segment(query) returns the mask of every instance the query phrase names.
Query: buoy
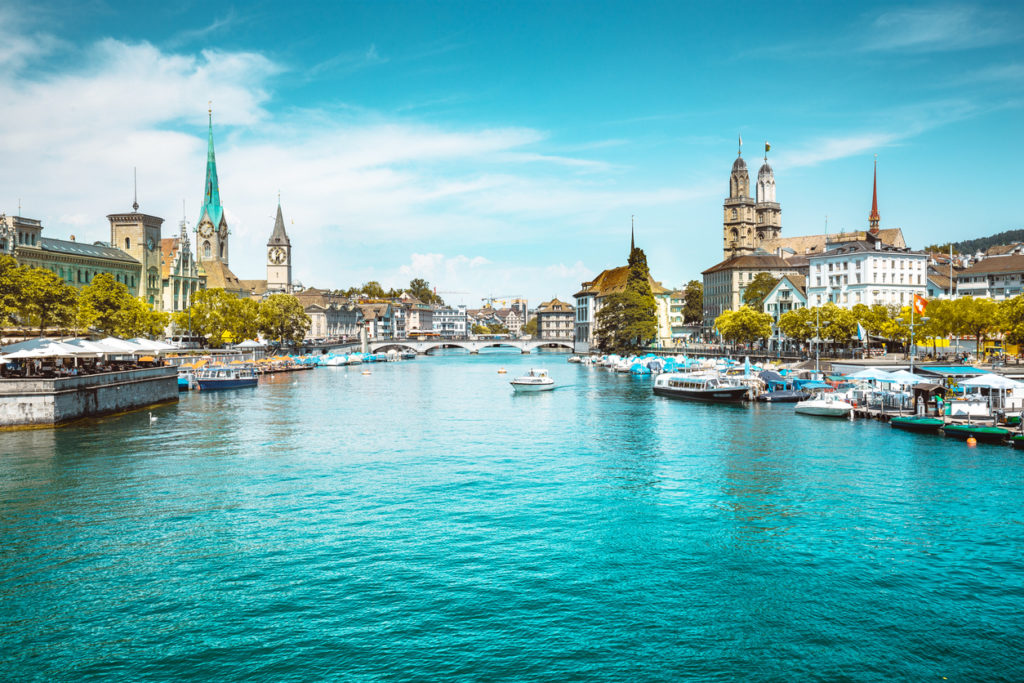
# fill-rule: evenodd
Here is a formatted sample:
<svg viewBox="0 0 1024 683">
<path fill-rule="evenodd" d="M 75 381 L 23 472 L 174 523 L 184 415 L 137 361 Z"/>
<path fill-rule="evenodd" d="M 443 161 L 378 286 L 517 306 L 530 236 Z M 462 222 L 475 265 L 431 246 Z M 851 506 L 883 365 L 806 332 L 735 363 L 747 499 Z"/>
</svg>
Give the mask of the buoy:
<svg viewBox="0 0 1024 683">
<path fill-rule="evenodd" d="M 499 368 L 497 372 L 499 374 L 504 374 L 506 373 L 506 369 L 504 368 Z"/>
<path fill-rule="evenodd" d="M 977 445 L 977 441 L 975 437 L 971 436 L 966 440 L 966 442 L 968 447 L 974 447 Z"/>
<path fill-rule="evenodd" d="M 371 375 L 371 371 L 367 370 L 365 370 L 360 374 L 365 375 Z"/>
</svg>

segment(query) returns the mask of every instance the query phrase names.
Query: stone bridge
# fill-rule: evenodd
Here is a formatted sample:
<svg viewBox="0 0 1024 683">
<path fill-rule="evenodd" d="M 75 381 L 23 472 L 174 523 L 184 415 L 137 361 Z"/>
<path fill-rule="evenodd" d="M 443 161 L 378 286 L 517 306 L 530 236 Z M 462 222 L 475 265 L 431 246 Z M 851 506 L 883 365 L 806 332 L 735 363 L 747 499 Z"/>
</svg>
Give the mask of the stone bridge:
<svg viewBox="0 0 1024 683">
<path fill-rule="evenodd" d="M 526 340 L 504 339 L 442 339 L 422 340 L 406 339 L 402 340 L 394 339 L 369 341 L 369 349 L 371 353 L 384 352 L 390 349 L 408 349 L 422 355 L 436 349 L 449 348 L 461 348 L 466 350 L 471 354 L 477 354 L 481 350 L 487 348 L 515 348 L 524 354 L 528 354 L 540 348 L 558 348 L 573 352 L 573 344 L 571 340 L 554 340 L 536 339 Z"/>
</svg>

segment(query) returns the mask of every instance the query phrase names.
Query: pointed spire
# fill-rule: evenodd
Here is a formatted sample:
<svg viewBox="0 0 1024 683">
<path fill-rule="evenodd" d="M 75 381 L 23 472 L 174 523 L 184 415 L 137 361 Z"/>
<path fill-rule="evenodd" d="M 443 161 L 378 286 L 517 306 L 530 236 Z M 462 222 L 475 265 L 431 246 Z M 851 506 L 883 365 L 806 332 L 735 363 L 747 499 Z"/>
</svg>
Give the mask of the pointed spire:
<svg viewBox="0 0 1024 683">
<path fill-rule="evenodd" d="M 290 241 L 286 232 L 280 200 L 280 195 L 279 199 L 273 232 L 268 242 L 268 246 L 277 245 L 283 245 L 290 246 Z"/>
<path fill-rule="evenodd" d="M 132 206 L 134 212 L 138 212 L 139 205 L 137 199 L 137 167 L 133 167 L 133 177 L 134 193 L 134 197 Z"/>
<path fill-rule="evenodd" d="M 208 148 L 206 178 L 204 189 L 204 198 L 197 225 L 202 222 L 204 215 L 208 217 L 215 230 L 219 228 L 223 214 L 220 197 L 212 127 L 212 102 L 208 111 Z"/>
<path fill-rule="evenodd" d="M 874 166 L 873 193 L 871 212 L 869 216 L 869 232 L 874 235 L 877 235 L 879 231 L 880 216 L 878 211 L 877 196 L 877 154 L 875 155 Z"/>
</svg>

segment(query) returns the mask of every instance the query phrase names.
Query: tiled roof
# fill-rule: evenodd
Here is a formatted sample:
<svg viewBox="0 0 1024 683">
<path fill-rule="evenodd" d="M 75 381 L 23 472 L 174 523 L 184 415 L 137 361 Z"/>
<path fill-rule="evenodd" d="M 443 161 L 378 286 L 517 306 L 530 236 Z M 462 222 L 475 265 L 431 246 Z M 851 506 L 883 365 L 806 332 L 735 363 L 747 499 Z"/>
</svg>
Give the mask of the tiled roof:
<svg viewBox="0 0 1024 683">
<path fill-rule="evenodd" d="M 747 268 L 751 268 L 767 270 L 773 269 L 777 270 L 790 269 L 795 270 L 795 266 L 785 259 L 777 256 L 766 254 L 753 254 L 734 257 L 721 262 L 702 272 L 702 274 L 706 274 L 728 270 Z"/>
<path fill-rule="evenodd" d="M 241 289 L 256 296 L 260 296 L 267 292 L 267 280 L 239 280 Z"/>
<path fill-rule="evenodd" d="M 538 313 L 549 313 L 566 312 L 571 313 L 575 310 L 573 306 L 556 298 L 548 302 L 545 302 L 539 305 L 536 311 Z"/>
<path fill-rule="evenodd" d="M 629 274 L 629 265 L 605 270 L 598 274 L 592 281 L 583 283 L 581 291 L 576 296 L 587 293 L 602 297 L 625 290 Z M 665 288 L 648 274 L 648 279 L 654 295 L 667 294 L 669 290 Z"/>
<path fill-rule="evenodd" d="M 391 305 L 387 303 L 373 303 L 371 304 L 359 304 L 359 307 L 362 311 L 365 320 L 370 321 L 380 318 L 386 317 Z"/>
<path fill-rule="evenodd" d="M 200 264 L 207 276 L 207 288 L 213 289 L 217 288 L 221 288 L 228 292 L 241 296 L 249 296 L 249 290 L 243 288 L 240 280 L 226 265 L 218 261 L 205 261 Z"/>
<path fill-rule="evenodd" d="M 867 239 L 867 231 L 854 231 L 850 232 L 791 237 L 768 240 L 762 244 L 762 248 L 766 251 L 775 253 L 778 249 L 791 249 L 797 254 L 820 253 L 826 250 L 826 241 L 830 244 L 851 241 L 862 241 Z M 884 244 L 889 244 L 899 247 L 905 247 L 906 243 L 903 237 L 901 228 L 879 230 L 879 236 Z"/>
<path fill-rule="evenodd" d="M 117 248 L 74 241 L 63 240 L 40 237 L 38 247 L 44 251 L 120 261 L 133 264 L 142 264 L 133 257 Z"/>
<path fill-rule="evenodd" d="M 969 276 L 994 273 L 1024 272 L 1024 254 L 1014 254 L 1005 256 L 996 256 L 984 259 L 956 274 L 958 279 L 965 276 Z"/>
</svg>

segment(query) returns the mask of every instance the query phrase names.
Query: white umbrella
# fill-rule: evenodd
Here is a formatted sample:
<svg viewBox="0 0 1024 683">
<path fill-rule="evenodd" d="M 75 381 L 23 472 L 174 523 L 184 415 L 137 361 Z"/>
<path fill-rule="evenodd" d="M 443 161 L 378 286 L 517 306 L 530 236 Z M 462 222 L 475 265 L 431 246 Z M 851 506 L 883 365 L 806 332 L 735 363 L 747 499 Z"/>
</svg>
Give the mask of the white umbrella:
<svg viewBox="0 0 1024 683">
<path fill-rule="evenodd" d="M 878 381 L 889 382 L 893 381 L 891 374 L 882 370 L 875 368 L 867 368 L 848 375 L 846 379 L 874 380 Z"/>
<path fill-rule="evenodd" d="M 1017 381 L 995 373 L 987 373 L 959 382 L 960 386 L 969 387 L 978 387 L 994 389 L 1020 389 L 1024 388 L 1024 383 Z"/>
<path fill-rule="evenodd" d="M 904 385 L 911 385 L 923 382 L 926 380 L 922 377 L 904 370 L 901 370 L 890 374 L 890 378 L 893 382 Z"/>
<path fill-rule="evenodd" d="M 108 353 L 127 354 L 146 354 L 152 352 L 148 349 L 142 348 L 140 345 L 124 340 L 112 337 L 101 339 L 99 343 L 111 349 Z"/>
</svg>

